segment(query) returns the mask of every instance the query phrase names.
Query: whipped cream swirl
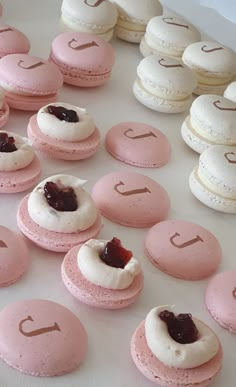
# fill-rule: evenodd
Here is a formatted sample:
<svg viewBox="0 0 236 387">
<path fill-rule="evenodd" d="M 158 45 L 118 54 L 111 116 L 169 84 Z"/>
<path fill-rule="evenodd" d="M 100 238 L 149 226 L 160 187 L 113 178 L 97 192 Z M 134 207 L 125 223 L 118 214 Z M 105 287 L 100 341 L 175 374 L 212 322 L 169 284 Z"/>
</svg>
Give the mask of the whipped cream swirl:
<svg viewBox="0 0 236 387">
<path fill-rule="evenodd" d="M 65 141 L 72 142 L 82 141 L 90 136 L 94 132 L 95 128 L 95 124 L 92 118 L 88 114 L 85 109 L 66 103 L 57 102 L 57 103 L 50 104 L 43 107 L 38 111 L 37 116 L 37 121 L 39 129 L 46 135 L 50 137 Z M 57 106 L 61 106 L 67 109 L 76 111 L 79 118 L 79 122 L 69 122 L 59 119 L 52 114 L 48 113 L 47 107 L 50 105 Z"/>
<path fill-rule="evenodd" d="M 92 283 L 101 287 L 115 290 L 119 290 L 128 288 L 132 283 L 136 275 L 140 273 L 141 267 L 137 259 L 132 257 L 123 269 L 119 268 L 112 267 L 106 264 L 100 257 L 105 248 L 108 241 L 91 239 L 84 244 L 83 244 L 78 253 L 77 258 L 78 267 L 85 278 Z"/>
<path fill-rule="evenodd" d="M 27 138 L 24 138 L 14 133 L 6 131 L 0 131 L 0 133 L 6 133 L 10 137 L 14 137 L 17 150 L 13 152 L 0 152 L 0 171 L 5 172 L 10 172 L 25 168 L 27 166 L 31 163 L 34 157 L 34 150 L 29 141 Z"/>
<path fill-rule="evenodd" d="M 36 186 L 30 195 L 28 201 L 28 212 L 33 221 L 41 227 L 50 231 L 65 233 L 71 233 L 85 230 L 92 226 L 95 222 L 97 217 L 97 210 L 94 202 L 89 193 L 88 193 L 82 188 L 86 181 L 80 179 L 74 176 L 61 174 L 49 177 Z M 66 187 L 72 187 L 77 198 L 78 206 L 77 210 L 73 211 L 58 211 L 49 205 L 44 194 L 44 187 L 47 182 L 53 182 L 57 184 L 60 189 Z"/>
<path fill-rule="evenodd" d="M 185 369 L 197 367 L 209 361 L 217 354 L 219 347 L 219 342 L 217 337 L 211 329 L 202 322 L 193 318 L 194 323 L 198 329 L 199 335 L 199 339 L 195 342 L 187 344 L 181 344 L 175 341 L 169 334 L 167 324 L 160 319 L 159 315 L 161 311 L 173 309 L 173 306 L 161 306 L 152 309 L 147 316 L 145 322 L 145 333 L 148 346 L 154 355 L 164 364 L 170 367 L 181 368 Z"/>
</svg>

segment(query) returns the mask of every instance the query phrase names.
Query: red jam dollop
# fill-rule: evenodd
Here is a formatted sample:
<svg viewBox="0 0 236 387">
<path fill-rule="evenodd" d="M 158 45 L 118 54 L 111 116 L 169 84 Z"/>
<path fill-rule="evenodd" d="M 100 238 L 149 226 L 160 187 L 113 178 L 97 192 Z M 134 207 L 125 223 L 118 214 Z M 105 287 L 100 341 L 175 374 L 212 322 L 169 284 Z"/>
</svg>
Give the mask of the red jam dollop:
<svg viewBox="0 0 236 387">
<path fill-rule="evenodd" d="M 64 108 L 66 107 L 50 105 L 47 108 L 48 113 L 53 115 L 62 121 L 71 122 L 76 123 L 74 122 L 79 122 L 79 118 L 76 112 L 76 111 L 68 109 Z"/>
<path fill-rule="evenodd" d="M 103 252 L 101 256 L 99 257 L 108 265 L 116 268 L 120 268 L 123 269 L 130 260 L 131 259 L 133 255 L 131 251 L 127 250 L 121 245 L 121 241 L 117 238 L 113 236 L 113 239 L 107 243 Z"/>
<path fill-rule="evenodd" d="M 0 133 L 0 152 L 6 153 L 10 153 L 16 151 L 17 149 L 15 145 L 15 141 L 14 137 L 10 136 L 10 138 L 7 133 Z"/>
<path fill-rule="evenodd" d="M 195 342 L 198 340 L 198 332 L 197 328 L 192 319 L 192 315 L 190 314 L 180 314 L 176 316 L 175 315 L 174 313 L 167 310 L 163 311 L 159 314 L 160 319 L 166 323 L 168 328 L 169 335 L 177 342 L 181 344 L 187 344 Z"/>
<path fill-rule="evenodd" d="M 47 182 L 44 187 L 44 193 L 47 201 L 49 205 L 58 211 L 73 211 L 77 210 L 78 206 L 77 198 L 75 193 L 72 187 L 65 187 L 61 189 L 60 189 L 56 183 L 52 182 Z"/>
</svg>

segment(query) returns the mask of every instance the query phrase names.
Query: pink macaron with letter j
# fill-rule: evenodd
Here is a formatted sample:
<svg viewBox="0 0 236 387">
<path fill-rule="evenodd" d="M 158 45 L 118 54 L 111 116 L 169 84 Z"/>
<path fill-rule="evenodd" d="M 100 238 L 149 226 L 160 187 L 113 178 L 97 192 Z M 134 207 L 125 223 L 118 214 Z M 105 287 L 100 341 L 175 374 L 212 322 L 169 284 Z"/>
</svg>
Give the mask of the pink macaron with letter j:
<svg viewBox="0 0 236 387">
<path fill-rule="evenodd" d="M 98 36 L 87 33 L 73 32 L 66 32 L 57 36 L 52 43 L 49 60 L 58 66 L 64 77 L 64 82 L 75 86 L 84 87 L 93 87 L 102 85 L 110 78 L 111 72 L 114 62 L 114 48 L 107 42 Z"/>
<path fill-rule="evenodd" d="M 10 108 L 22 110 L 32 111 L 40 109 L 43 106 L 57 100 L 57 94 L 63 83 L 63 79 L 62 75 L 55 65 L 37 57 L 33 57 L 26 54 L 11 54 L 3 57 L 0 62 L 0 86 L 5 90 L 6 101 Z"/>
</svg>

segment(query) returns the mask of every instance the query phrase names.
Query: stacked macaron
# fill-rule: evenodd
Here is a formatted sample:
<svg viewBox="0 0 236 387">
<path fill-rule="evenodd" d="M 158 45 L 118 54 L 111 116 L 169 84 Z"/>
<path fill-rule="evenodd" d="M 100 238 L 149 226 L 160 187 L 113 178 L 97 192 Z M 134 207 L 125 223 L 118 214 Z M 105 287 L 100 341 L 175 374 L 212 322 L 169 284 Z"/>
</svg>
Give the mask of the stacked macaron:
<svg viewBox="0 0 236 387">
<path fill-rule="evenodd" d="M 114 5 L 110 1 L 106 0 L 63 0 L 61 10 L 61 20 L 62 28 L 67 31 L 71 31 L 84 32 L 92 34 L 98 35 L 102 38 L 108 41 L 112 38 L 115 25 L 117 21 L 117 11 Z"/>
<path fill-rule="evenodd" d="M 221 344 L 215 333 L 203 322 L 193 317 L 189 313 L 174 315 L 172 306 L 159 306 L 151 310 L 144 321 L 138 327 L 134 333 L 131 342 L 131 354 L 134 362 L 139 371 L 153 383 L 163 387 L 170 386 L 177 387 L 192 386 L 199 386 L 205 387 L 209 385 L 221 369 L 223 356 Z"/>
<path fill-rule="evenodd" d="M 225 98 L 217 95 L 202 95 L 195 99 L 190 109 L 190 115 L 185 120 L 182 125 L 181 132 L 183 140 L 194 150 L 199 153 L 201 153 L 210 146 L 215 145 L 223 145 L 236 146 L 236 103 L 232 102 Z"/>
<path fill-rule="evenodd" d="M 222 95 L 228 84 L 232 82 L 236 74 L 236 55 L 234 51 L 218 43 L 210 41 L 201 41 L 189 45 L 185 50 L 182 58 L 183 62 L 193 70 L 198 80 L 198 84 L 194 92 L 196 95 L 207 94 L 215 94 Z"/>
<path fill-rule="evenodd" d="M 49 60 L 56 65 L 63 75 L 64 82 L 75 86 L 86 87 L 93 87 L 102 85 L 110 78 L 111 72 L 114 62 L 114 51 L 111 45 L 99 36 L 93 35 L 86 33 L 70 32 L 66 32 L 57 36 L 52 42 L 50 56 Z"/>
<path fill-rule="evenodd" d="M 231 213 L 236 213 L 236 181 L 235 177 L 236 171 L 236 148 L 222 145 L 214 145 L 205 150 L 200 156 L 199 161 L 199 165 L 195 167 L 189 178 L 190 189 L 196 198 L 209 207 L 222 212 Z"/>
<path fill-rule="evenodd" d="M 137 74 L 138 76 L 133 86 L 133 91 L 136 98 L 144 105 L 151 109 L 165 113 L 177 113 L 182 112 L 189 108 L 192 102 L 192 92 L 196 89 L 197 82 L 193 72 L 185 65 L 181 63 L 178 60 L 159 55 L 152 55 L 143 59 L 137 67 Z"/>
<path fill-rule="evenodd" d="M 26 54 L 12 54 L 3 57 L 0 61 L 0 85 L 5 91 L 6 97 L 6 101 L 11 108 L 22 110 L 37 110 L 46 104 L 56 101 L 58 90 L 62 87 L 63 79 L 61 73 L 54 64 L 48 62 L 40 58 L 30 56 Z"/>
<path fill-rule="evenodd" d="M 8 132 L 0 131 L 0 193 L 15 193 L 24 191 L 32 187 L 37 183 L 41 173 L 41 169 L 40 162 L 35 153 L 27 138 L 24 138 L 12 132 Z"/>
<path fill-rule="evenodd" d="M 119 14 L 115 31 L 117 37 L 123 40 L 130 42 L 136 43 L 140 43 L 141 40 L 145 32 L 147 23 L 152 17 L 157 16 L 162 14 L 163 10 L 161 3 L 157 0 L 111 0 L 116 6 Z"/>
<path fill-rule="evenodd" d="M 134 258 L 132 252 L 124 248 L 118 238 L 114 238 L 110 241 L 98 240 L 91 239 L 81 246 L 77 246 L 70 250 L 65 257 L 61 268 L 62 278 L 65 285 L 72 295 L 81 301 L 91 306 L 107 309 L 118 309 L 126 307 L 135 301 L 143 288 L 143 275 L 141 267 L 137 259 Z"/>
<path fill-rule="evenodd" d="M 160 54 L 177 59 L 181 60 L 183 53 L 187 46 L 195 42 L 197 42 L 202 39 L 199 32 L 192 24 L 185 20 L 177 17 L 172 17 L 156 16 L 148 22 L 145 34 L 141 41 L 140 46 L 140 50 L 144 57 L 145 57 L 151 54 Z"/>
<path fill-rule="evenodd" d="M 9 107 L 7 103 L 5 101 L 5 94 L 2 88 L 0 88 L 0 128 L 1 128 L 7 123 L 9 116 Z"/>
<path fill-rule="evenodd" d="M 31 118 L 28 125 L 28 135 L 34 147 L 51 157 L 66 160 L 79 160 L 87 158 L 93 155 L 99 146 L 100 136 L 98 129 L 97 129 L 93 120 L 86 111 L 87 110 L 72 105 L 58 102 L 53 104 L 47 105 L 40 109 L 37 114 L 32 117 Z"/>
<path fill-rule="evenodd" d="M 62 174 L 49 177 L 37 185 L 31 193 L 22 200 L 18 209 L 17 218 L 18 226 L 24 235 L 41 247 L 48 250 L 60 252 L 66 252 L 72 247 L 82 243 L 95 236 L 99 233 L 101 226 L 100 216 L 97 211 L 95 204 L 89 194 L 82 188 L 85 182 L 76 177 Z"/>
</svg>

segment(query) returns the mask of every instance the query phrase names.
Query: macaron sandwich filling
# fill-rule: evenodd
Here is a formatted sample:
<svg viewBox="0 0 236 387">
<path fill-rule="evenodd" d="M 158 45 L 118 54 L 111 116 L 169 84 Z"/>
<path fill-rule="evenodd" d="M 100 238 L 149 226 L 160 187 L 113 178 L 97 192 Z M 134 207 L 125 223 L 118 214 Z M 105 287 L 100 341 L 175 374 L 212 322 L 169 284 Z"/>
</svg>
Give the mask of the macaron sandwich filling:
<svg viewBox="0 0 236 387">
<path fill-rule="evenodd" d="M 107 289 L 120 290 L 128 288 L 132 283 L 134 279 L 141 271 L 141 267 L 138 261 L 133 256 L 132 252 L 124 248 L 118 238 L 114 237 L 111 241 L 98 240 L 92 239 L 86 242 L 80 249 L 77 256 L 77 261 L 79 269 L 84 277 L 93 284 Z"/>
</svg>

